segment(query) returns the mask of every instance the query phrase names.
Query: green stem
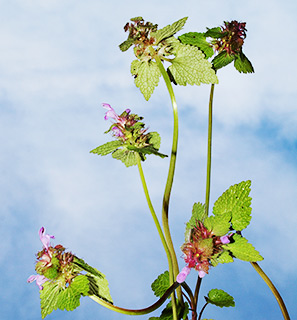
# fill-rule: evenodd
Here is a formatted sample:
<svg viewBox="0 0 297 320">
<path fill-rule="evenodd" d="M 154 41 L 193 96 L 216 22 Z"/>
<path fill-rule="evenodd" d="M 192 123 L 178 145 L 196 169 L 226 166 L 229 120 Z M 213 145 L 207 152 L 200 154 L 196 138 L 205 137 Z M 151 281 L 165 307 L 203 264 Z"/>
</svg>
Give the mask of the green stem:
<svg viewBox="0 0 297 320">
<path fill-rule="evenodd" d="M 162 220 L 165 238 L 171 255 L 173 270 L 169 269 L 170 277 L 170 283 L 174 282 L 179 272 L 179 268 L 175 251 L 170 232 L 168 214 L 169 208 L 169 204 L 170 196 L 172 188 L 175 169 L 176 157 L 177 153 L 178 137 L 178 118 L 177 105 L 173 89 L 171 83 L 170 79 L 159 57 L 156 53 L 153 47 L 150 47 L 150 51 L 153 58 L 154 58 L 166 84 L 170 97 L 172 105 L 173 113 L 173 134 L 172 147 L 169 167 L 167 180 L 166 184 L 163 198 L 162 215 Z M 180 303 L 183 307 L 183 300 L 182 293 L 179 287 L 177 291 L 177 296 Z M 174 298 L 172 301 L 173 305 L 173 310 L 175 302 Z M 174 318 L 178 316 L 173 312 Z"/>
<path fill-rule="evenodd" d="M 276 299 L 278 303 L 282 313 L 285 320 L 290 320 L 290 317 L 288 313 L 287 309 L 283 300 L 281 296 L 278 291 L 269 278 L 261 268 L 256 262 L 251 262 L 251 264 L 262 278 L 268 286 L 272 292 Z"/>
<path fill-rule="evenodd" d="M 94 295 L 90 296 L 88 296 L 96 302 L 109 309 L 116 312 L 129 315 L 142 315 L 150 313 L 159 308 L 167 299 L 180 285 L 179 283 L 175 282 L 164 294 L 159 300 L 152 305 L 146 308 L 140 309 L 128 309 L 116 306 Z"/>
<path fill-rule="evenodd" d="M 207 165 L 206 186 L 205 207 L 206 216 L 207 215 L 208 217 L 209 212 L 209 208 L 210 190 L 211 170 L 211 165 L 212 145 L 212 128 L 213 108 L 213 104 L 214 88 L 214 84 L 212 84 L 211 87 L 209 102 L 209 108 L 208 129 L 208 138 L 207 159 Z"/>
<path fill-rule="evenodd" d="M 142 167 L 140 157 L 137 153 L 137 163 L 140 176 L 143 188 L 147 202 L 149 208 L 154 221 L 157 229 L 164 248 L 167 256 L 169 267 L 169 269 L 172 269 L 172 265 L 170 252 L 167 245 L 163 232 L 158 219 L 157 217 L 150 198 Z"/>
</svg>

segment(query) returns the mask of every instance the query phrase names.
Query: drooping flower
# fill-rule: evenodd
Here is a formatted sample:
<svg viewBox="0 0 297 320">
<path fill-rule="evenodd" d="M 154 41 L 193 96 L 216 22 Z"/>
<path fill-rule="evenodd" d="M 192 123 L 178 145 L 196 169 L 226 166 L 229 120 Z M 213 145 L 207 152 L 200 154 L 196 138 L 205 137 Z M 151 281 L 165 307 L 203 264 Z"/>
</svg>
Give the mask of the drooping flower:
<svg viewBox="0 0 297 320">
<path fill-rule="evenodd" d="M 193 268 L 197 271 L 200 278 L 203 278 L 208 272 L 211 265 L 211 258 L 216 254 L 223 250 L 222 245 L 230 242 L 229 238 L 227 235 L 219 237 L 215 235 L 205 227 L 201 221 L 197 221 L 196 225 L 190 232 L 187 242 L 183 244 L 181 248 L 184 255 L 184 259 L 187 265 L 186 268 Z M 183 273 L 180 277 L 183 278 Z"/>
<path fill-rule="evenodd" d="M 31 282 L 36 281 L 37 286 L 38 284 L 39 290 L 43 290 L 42 284 L 49 280 L 45 276 L 37 274 L 38 275 L 31 275 L 27 280 L 28 283 L 33 283 Z"/>
<path fill-rule="evenodd" d="M 43 226 L 39 231 L 39 236 L 41 241 L 43 245 L 46 249 L 47 251 L 50 244 L 50 240 L 52 237 L 52 239 L 56 238 L 52 235 L 51 235 L 45 233 L 45 229 Z"/>
</svg>

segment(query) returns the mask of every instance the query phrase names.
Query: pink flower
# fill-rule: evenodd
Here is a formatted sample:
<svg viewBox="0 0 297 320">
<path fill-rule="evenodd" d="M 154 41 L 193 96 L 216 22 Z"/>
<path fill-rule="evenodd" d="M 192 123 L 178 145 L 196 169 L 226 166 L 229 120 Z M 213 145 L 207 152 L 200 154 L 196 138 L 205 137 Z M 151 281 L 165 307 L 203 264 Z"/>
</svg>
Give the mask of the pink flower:
<svg viewBox="0 0 297 320">
<path fill-rule="evenodd" d="M 220 236 L 220 240 L 222 244 L 226 244 L 230 243 L 229 237 L 226 235 L 221 237 Z"/>
<path fill-rule="evenodd" d="M 114 119 L 117 123 L 119 121 L 119 117 L 114 110 L 110 105 L 106 103 L 102 103 L 103 107 L 104 108 L 108 110 L 105 114 L 105 115 L 104 119 L 107 120 L 110 118 Z"/>
<path fill-rule="evenodd" d="M 49 280 L 45 276 L 41 275 L 31 275 L 27 280 L 28 283 L 31 283 L 36 280 L 36 284 L 38 285 L 39 289 L 39 290 L 43 290 L 42 284 Z"/>
<path fill-rule="evenodd" d="M 46 249 L 47 251 L 50 244 L 50 240 L 51 238 L 54 239 L 55 237 L 53 235 L 45 234 L 45 229 L 43 226 L 39 231 L 39 236 L 41 241 L 43 245 Z"/>
<path fill-rule="evenodd" d="M 176 281 L 179 283 L 180 283 L 184 282 L 189 273 L 190 273 L 191 269 L 192 268 L 190 268 L 186 266 L 186 267 L 183 268 L 181 272 L 177 275 Z"/>
<path fill-rule="evenodd" d="M 206 275 L 206 272 L 202 270 L 198 271 L 198 275 L 201 279 L 202 278 Z"/>
</svg>

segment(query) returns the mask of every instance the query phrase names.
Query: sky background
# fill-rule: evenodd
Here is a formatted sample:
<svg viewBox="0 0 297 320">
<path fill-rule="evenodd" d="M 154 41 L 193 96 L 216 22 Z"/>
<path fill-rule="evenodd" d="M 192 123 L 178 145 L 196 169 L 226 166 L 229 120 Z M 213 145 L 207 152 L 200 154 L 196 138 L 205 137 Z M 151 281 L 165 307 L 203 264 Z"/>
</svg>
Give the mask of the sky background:
<svg viewBox="0 0 297 320">
<path fill-rule="evenodd" d="M 171 104 L 162 80 L 149 102 L 145 101 L 130 75 L 130 64 L 133 58 L 132 50 L 122 53 L 117 46 L 128 37 L 122 29 L 129 19 L 139 15 L 163 27 L 185 16 L 189 18 L 182 32 L 203 31 L 234 19 L 247 22 L 248 32 L 243 51 L 253 63 L 255 74 L 241 75 L 231 65 L 218 72 L 219 82 L 215 89 L 211 205 L 229 186 L 248 179 L 252 179 L 252 222 L 244 234 L 266 259 L 259 264 L 271 278 L 285 300 L 292 319 L 297 319 L 297 258 L 296 254 L 297 198 L 297 92 L 296 88 L 297 4 L 295 0 L 231 1 L 138 1 L 0 0 L 0 168 L 1 172 L 0 185 L 0 301 L 1 319 L 41 319 L 37 285 L 26 283 L 28 276 L 34 273 L 35 254 L 42 248 L 37 231 L 43 226 L 56 237 L 54 244 L 61 244 L 106 275 L 115 304 L 127 308 L 143 308 L 156 300 L 149 286 L 167 267 L 167 260 L 145 201 L 136 167 L 127 168 L 119 161 L 90 154 L 90 150 L 110 140 L 109 136 L 102 134 L 111 125 L 105 121 L 101 102 L 110 103 L 120 114 L 126 107 L 143 116 L 151 131 L 158 131 L 162 138 L 160 152 L 170 154 L 172 127 Z M 204 200 L 205 186 L 207 121 L 209 85 L 174 87 L 179 108 L 180 122 L 179 150 L 170 211 L 170 222 L 177 255 L 182 255 L 178 247 L 183 243 L 185 222 L 189 219 L 193 203 Z M 213 288 L 223 289 L 235 298 L 236 307 L 223 309 L 207 306 L 204 318 L 223 319 L 281 319 L 280 310 L 270 291 L 249 263 L 237 261 L 233 264 L 221 265 L 212 269 L 202 282 L 200 308 L 207 291 Z M 154 207 L 159 216 L 169 160 L 150 156 L 143 166 Z M 88 298 L 82 298 L 80 307 L 73 312 L 55 311 L 46 319 L 125 319 L 132 318 L 105 309 Z M 195 275 L 193 271 L 189 277 L 189 284 L 194 287 Z M 134 319 L 149 319 L 148 315 Z M 185 264 L 179 259 L 181 268 Z"/>
</svg>

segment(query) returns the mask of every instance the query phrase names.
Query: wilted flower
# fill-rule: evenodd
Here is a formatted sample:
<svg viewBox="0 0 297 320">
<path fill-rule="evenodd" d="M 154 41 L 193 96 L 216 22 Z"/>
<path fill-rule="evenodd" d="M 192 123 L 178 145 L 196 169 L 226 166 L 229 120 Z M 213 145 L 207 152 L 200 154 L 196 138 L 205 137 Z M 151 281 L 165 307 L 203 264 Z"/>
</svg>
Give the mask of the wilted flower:
<svg viewBox="0 0 297 320">
<path fill-rule="evenodd" d="M 227 235 L 220 237 L 215 235 L 205 227 L 201 221 L 197 221 L 196 226 L 191 230 L 188 241 L 181 247 L 187 267 L 185 268 L 193 268 L 197 270 L 200 278 L 204 277 L 208 272 L 209 268 L 211 264 L 211 258 L 216 254 L 223 250 L 222 245 L 230 242 L 229 238 Z M 184 276 L 181 274 L 181 278 Z"/>
<path fill-rule="evenodd" d="M 238 22 L 234 20 L 230 22 L 224 22 L 224 26 L 220 28 L 222 29 L 221 33 L 221 37 L 213 41 L 212 45 L 213 45 L 214 49 L 218 51 L 219 52 L 225 51 L 228 55 L 232 55 L 240 53 L 242 47 L 244 42 L 244 40 L 246 37 L 246 23 L 244 22 Z"/>
</svg>

